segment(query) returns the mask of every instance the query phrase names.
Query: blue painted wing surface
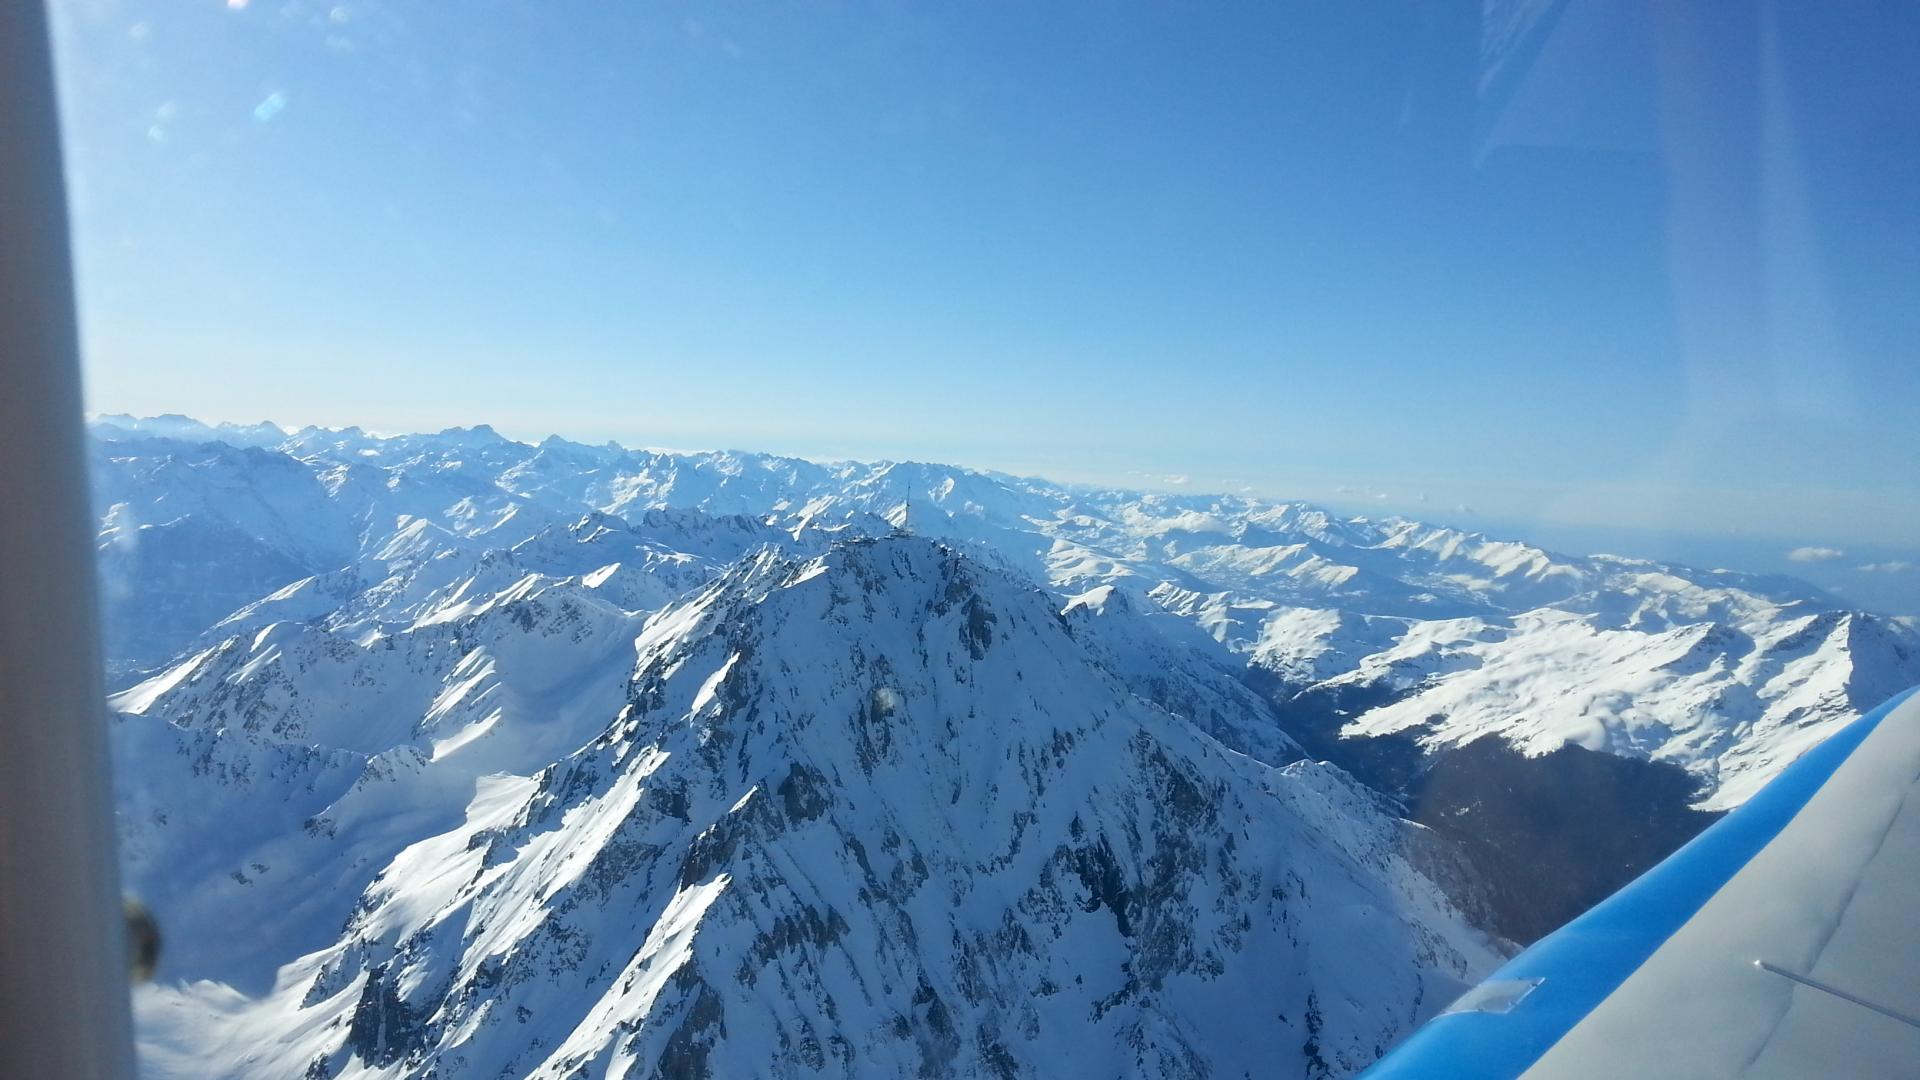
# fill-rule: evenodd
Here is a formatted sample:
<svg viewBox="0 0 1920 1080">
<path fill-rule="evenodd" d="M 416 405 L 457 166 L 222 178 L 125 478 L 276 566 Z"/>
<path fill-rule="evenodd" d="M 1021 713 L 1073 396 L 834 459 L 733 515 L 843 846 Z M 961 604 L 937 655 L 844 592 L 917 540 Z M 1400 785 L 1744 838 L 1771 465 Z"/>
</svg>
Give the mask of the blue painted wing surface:
<svg viewBox="0 0 1920 1080">
<path fill-rule="evenodd" d="M 1370 1080 L 1425 1078 L 1564 1080 L 1593 1077 L 1764 1078 L 1844 1077 L 1853 1080 L 1920 1075 L 1920 687 L 1898 696 L 1807 753 L 1744 805 L 1627 887 L 1516 957 L 1363 1075 Z"/>
</svg>

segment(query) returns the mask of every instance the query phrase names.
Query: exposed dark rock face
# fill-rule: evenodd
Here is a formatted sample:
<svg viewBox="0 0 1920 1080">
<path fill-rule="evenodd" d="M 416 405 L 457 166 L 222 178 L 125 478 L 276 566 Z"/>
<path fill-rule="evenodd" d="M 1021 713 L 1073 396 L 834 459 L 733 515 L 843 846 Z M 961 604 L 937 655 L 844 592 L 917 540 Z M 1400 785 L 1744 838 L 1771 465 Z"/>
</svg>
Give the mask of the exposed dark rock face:
<svg viewBox="0 0 1920 1080">
<path fill-rule="evenodd" d="M 1497 932 L 1516 941 L 1530 942 L 1552 931 L 1646 871 L 1722 815 L 1690 808 L 1699 782 L 1679 766 L 1627 758 L 1568 745 L 1541 757 L 1527 757 L 1494 737 L 1438 753 L 1406 792 L 1411 818 L 1457 840 L 1473 862 L 1493 900 Z"/>
<path fill-rule="evenodd" d="M 1700 793 L 1700 781 L 1679 766 L 1612 755 L 1568 745 L 1543 756 L 1527 757 L 1496 737 L 1482 738 L 1464 746 L 1432 750 L 1420 746 L 1416 733 L 1350 738 L 1338 735 L 1348 718 L 1393 698 L 1392 690 L 1367 688 L 1293 696 L 1273 677 L 1253 668 L 1250 681 L 1277 700 L 1290 734 L 1314 755 L 1332 761 L 1401 803 L 1407 817 L 1453 843 L 1473 869 L 1472 882 L 1455 881 L 1470 892 L 1452 897 L 1466 910 L 1482 912 L 1487 928 L 1522 945 L 1539 939 L 1637 877 L 1722 816 L 1692 808 Z"/>
<path fill-rule="evenodd" d="M 385 1067 L 407 1059 L 420 1050 L 424 1031 L 421 1020 L 400 996 L 389 978 L 386 966 L 376 966 L 369 970 L 359 1003 L 353 1011 L 348 1027 L 347 1045 L 363 1062 L 378 1067 Z"/>
</svg>

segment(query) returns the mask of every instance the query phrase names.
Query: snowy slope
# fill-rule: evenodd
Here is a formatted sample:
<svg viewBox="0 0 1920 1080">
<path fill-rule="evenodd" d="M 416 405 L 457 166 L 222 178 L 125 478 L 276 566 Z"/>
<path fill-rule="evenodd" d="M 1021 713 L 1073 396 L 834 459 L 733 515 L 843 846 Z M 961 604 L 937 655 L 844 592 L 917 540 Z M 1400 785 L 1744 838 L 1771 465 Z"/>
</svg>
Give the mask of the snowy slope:
<svg viewBox="0 0 1920 1080">
<path fill-rule="evenodd" d="M 166 921 L 171 975 L 211 979 L 253 991 L 268 987 L 280 962 L 333 940 L 343 916 L 336 891 L 367 880 L 407 843 L 457 823 L 479 777 L 498 771 L 532 772 L 589 739 L 624 695 L 623 667 L 641 618 L 610 606 L 574 582 L 527 583 L 476 613 L 362 644 L 318 627 L 282 622 L 231 638 L 112 698 L 123 864 L 128 882 Z M 269 921 L 268 933 L 233 935 L 231 927 Z"/>
<path fill-rule="evenodd" d="M 1694 623 L 1651 634 L 1609 627 L 1589 617 L 1545 609 L 1516 617 L 1510 630 L 1491 635 L 1427 641 L 1364 658 L 1357 670 L 1328 682 L 1328 687 L 1404 681 L 1408 694 L 1363 714 L 1346 728 L 1357 735 L 1417 731 L 1428 745 L 1460 745 L 1493 733 L 1531 752 L 1545 753 L 1565 744 L 1684 765 L 1705 780 L 1712 794 L 1703 804 L 1713 809 L 1738 805 L 1793 760 L 1861 712 L 1920 679 L 1920 649 L 1910 628 L 1876 616 L 1841 612 L 1789 612 L 1736 624 Z"/>
<path fill-rule="evenodd" d="M 812 558 L 761 548 L 642 626 L 572 577 L 507 590 L 472 612 L 360 644 L 318 627 L 275 624 L 197 655 L 117 697 L 124 770 L 153 766 L 128 792 L 132 884 L 194 910 L 174 968 L 138 1002 L 148 1074 L 196 1077 L 914 1075 L 1348 1076 L 1498 959 L 1409 857 L 1419 836 L 1338 769 L 1303 762 L 1278 769 L 1228 749 L 1107 665 L 1162 644 L 1106 622 L 1131 618 L 1113 596 L 1080 597 L 1067 612 L 1034 587 L 925 538 L 840 541 Z M 1199 653 L 1187 678 L 1169 670 L 1159 696 L 1227 713 L 1260 710 Z M 243 944 L 219 941 L 221 925 L 270 926 Z"/>
</svg>

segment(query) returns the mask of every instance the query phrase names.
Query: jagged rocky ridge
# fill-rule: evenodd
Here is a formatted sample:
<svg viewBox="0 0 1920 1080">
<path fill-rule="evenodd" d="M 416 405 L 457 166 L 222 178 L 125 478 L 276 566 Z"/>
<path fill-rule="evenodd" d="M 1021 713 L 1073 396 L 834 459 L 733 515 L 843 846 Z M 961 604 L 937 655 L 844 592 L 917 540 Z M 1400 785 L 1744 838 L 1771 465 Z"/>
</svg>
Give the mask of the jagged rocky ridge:
<svg viewBox="0 0 1920 1080">
<path fill-rule="evenodd" d="M 1498 958 L 1494 947 L 1409 860 L 1431 860 L 1430 840 L 1336 767 L 1299 762 L 1279 769 L 1239 753 L 1135 692 L 1101 661 L 1114 646 L 1039 591 L 928 539 L 846 539 L 813 557 L 755 554 L 640 628 L 615 701 L 589 661 L 546 710 L 498 700 L 519 682 L 503 666 L 558 634 L 585 660 L 628 629 L 617 612 L 565 579 L 487 609 L 363 646 L 280 624 L 193 660 L 120 698 L 124 721 L 192 762 L 180 782 L 219 815 L 289 787 L 333 800 L 290 838 L 269 824 L 228 856 L 246 863 L 235 898 L 279 876 L 345 921 L 335 938 L 290 949 L 277 966 L 255 950 L 190 950 L 221 983 L 183 981 L 143 997 L 141 1016 L 150 1069 L 201 1076 L 1256 1075 L 1338 1076 L 1353 1073 Z M 389 696 L 373 713 L 420 720 L 377 730 L 357 717 L 316 717 L 297 706 L 338 662 Z M 195 839 L 162 825 L 133 830 L 147 841 L 133 876 L 160 876 Z M 543 730 L 582 742 L 535 771 Z M 356 744 L 313 759 L 307 744 L 320 735 Z M 253 766 L 202 770 L 200 758 Z"/>
</svg>

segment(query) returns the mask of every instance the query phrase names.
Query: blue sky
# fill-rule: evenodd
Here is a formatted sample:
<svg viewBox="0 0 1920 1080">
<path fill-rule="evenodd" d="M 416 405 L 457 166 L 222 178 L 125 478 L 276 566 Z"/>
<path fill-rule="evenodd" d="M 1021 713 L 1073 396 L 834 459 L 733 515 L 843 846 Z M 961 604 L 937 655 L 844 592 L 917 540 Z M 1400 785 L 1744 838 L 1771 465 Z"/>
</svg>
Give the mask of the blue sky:
<svg viewBox="0 0 1920 1080">
<path fill-rule="evenodd" d="M 95 409 L 412 430 L 488 421 L 507 434 L 947 461 L 1087 481 L 1255 492 L 1525 531 L 1610 530 L 1656 556 L 1706 540 L 1757 569 L 1794 568 L 1858 598 L 1920 595 L 1920 573 L 1858 567 L 1920 559 L 1920 210 L 1920 16 L 1911 5 L 1793 5 L 1677 15 L 1630 3 L 1042 4 L 305 3 L 299 0 L 55 0 L 90 394 Z M 1785 559 L 1802 546 L 1844 553 L 1815 563 Z"/>
</svg>

